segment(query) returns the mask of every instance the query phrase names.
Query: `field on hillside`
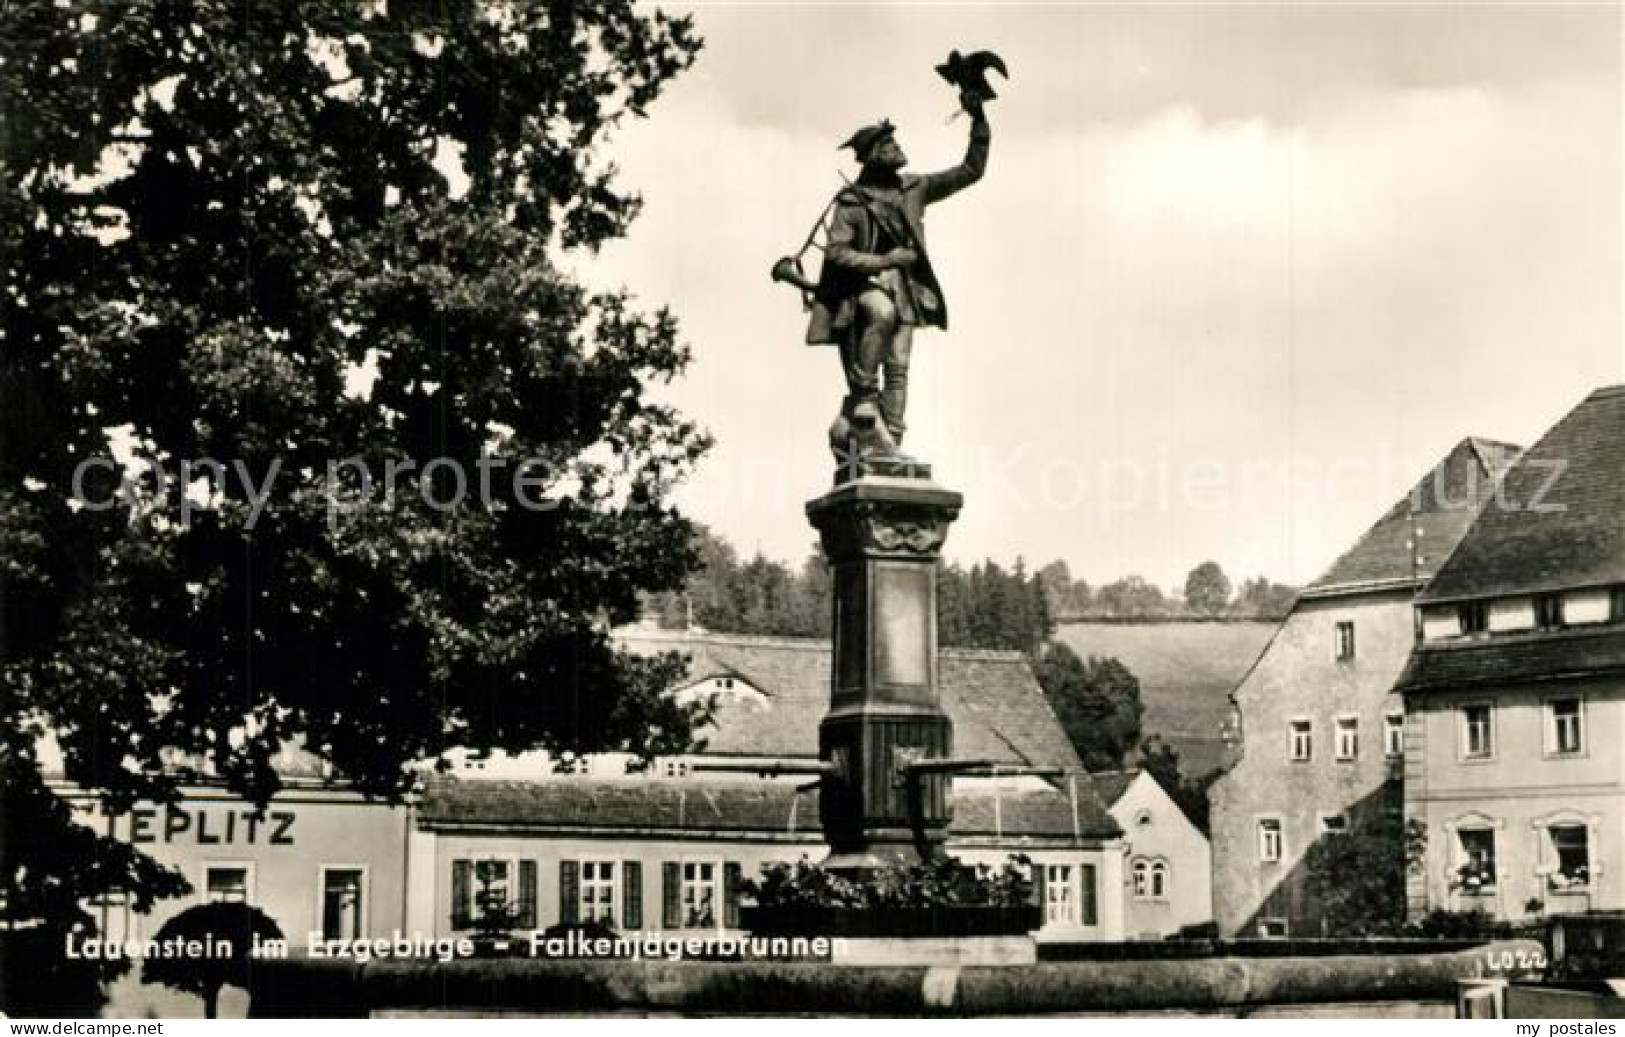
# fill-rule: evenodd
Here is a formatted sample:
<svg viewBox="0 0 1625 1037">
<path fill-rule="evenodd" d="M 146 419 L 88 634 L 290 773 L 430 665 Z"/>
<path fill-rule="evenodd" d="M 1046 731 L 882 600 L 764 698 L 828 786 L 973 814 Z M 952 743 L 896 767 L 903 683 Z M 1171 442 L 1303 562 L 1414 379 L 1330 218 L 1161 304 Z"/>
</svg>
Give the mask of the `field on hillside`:
<svg viewBox="0 0 1625 1037">
<path fill-rule="evenodd" d="M 1084 658 L 1092 655 L 1118 658 L 1140 681 L 1144 708 L 1143 733 L 1160 734 L 1179 751 L 1185 774 L 1199 775 L 1218 766 L 1223 756 L 1222 728 L 1230 713 L 1229 693 L 1258 658 L 1279 624 L 1274 621 L 1097 621 L 1059 623 L 1055 636 Z"/>
</svg>

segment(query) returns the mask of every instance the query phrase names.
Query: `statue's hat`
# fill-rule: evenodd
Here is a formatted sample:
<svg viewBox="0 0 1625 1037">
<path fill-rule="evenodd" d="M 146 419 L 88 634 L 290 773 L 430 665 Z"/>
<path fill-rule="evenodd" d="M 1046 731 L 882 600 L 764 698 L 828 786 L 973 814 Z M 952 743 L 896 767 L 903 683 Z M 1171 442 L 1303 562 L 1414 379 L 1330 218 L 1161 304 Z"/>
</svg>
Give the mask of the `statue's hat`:
<svg viewBox="0 0 1625 1037">
<path fill-rule="evenodd" d="M 862 163 L 867 160 L 872 151 L 880 142 L 893 136 L 895 128 L 889 120 L 883 118 L 880 122 L 860 128 L 845 142 L 840 147 L 853 149 L 857 160 Z"/>
</svg>

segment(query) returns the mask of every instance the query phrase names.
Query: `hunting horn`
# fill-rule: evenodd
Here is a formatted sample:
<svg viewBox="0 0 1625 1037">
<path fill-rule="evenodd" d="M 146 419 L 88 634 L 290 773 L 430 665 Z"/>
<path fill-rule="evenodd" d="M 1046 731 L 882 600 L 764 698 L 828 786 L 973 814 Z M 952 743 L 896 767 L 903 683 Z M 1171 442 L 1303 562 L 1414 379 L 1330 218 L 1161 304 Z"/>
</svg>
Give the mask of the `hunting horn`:
<svg viewBox="0 0 1625 1037">
<path fill-rule="evenodd" d="M 772 281 L 789 283 L 805 293 L 815 292 L 817 284 L 805 275 L 797 257 L 786 256 L 775 262 L 771 270 Z"/>
</svg>

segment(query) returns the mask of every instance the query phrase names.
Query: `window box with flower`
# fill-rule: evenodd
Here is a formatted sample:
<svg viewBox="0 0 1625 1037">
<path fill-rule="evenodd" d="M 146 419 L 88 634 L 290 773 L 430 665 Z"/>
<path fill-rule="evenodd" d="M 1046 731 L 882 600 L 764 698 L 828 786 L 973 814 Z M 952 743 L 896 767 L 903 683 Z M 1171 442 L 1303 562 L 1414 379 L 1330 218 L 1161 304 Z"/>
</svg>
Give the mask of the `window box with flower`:
<svg viewBox="0 0 1625 1037">
<path fill-rule="evenodd" d="M 1456 871 L 1452 885 L 1453 889 L 1469 895 L 1490 893 L 1494 891 L 1496 882 L 1493 865 L 1480 860 L 1471 860 L 1462 864 Z"/>
<path fill-rule="evenodd" d="M 1581 864 L 1566 868 L 1558 868 L 1547 873 L 1547 886 L 1554 893 L 1582 893 L 1588 891 L 1590 884 L 1590 873 L 1587 865 Z"/>
</svg>

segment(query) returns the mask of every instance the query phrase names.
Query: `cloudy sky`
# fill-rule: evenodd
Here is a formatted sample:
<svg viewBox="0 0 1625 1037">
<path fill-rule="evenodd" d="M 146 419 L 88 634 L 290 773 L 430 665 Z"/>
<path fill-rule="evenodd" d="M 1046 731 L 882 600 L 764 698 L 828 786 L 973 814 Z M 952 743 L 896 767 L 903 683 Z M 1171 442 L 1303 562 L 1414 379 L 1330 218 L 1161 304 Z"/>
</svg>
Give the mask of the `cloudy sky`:
<svg viewBox="0 0 1625 1037">
<path fill-rule="evenodd" d="M 593 274 L 676 311 L 697 359 L 670 396 L 719 439 L 682 501 L 741 548 L 799 562 L 813 541 L 801 505 L 830 484 L 823 434 L 844 390 L 834 351 L 802 346 L 805 318 L 794 291 L 768 282 L 771 261 L 795 248 L 852 163 L 836 145 L 858 126 L 888 115 L 919 172 L 957 163 L 967 131 L 950 90 L 931 69 L 952 48 L 997 50 L 1012 72 L 989 109 L 995 133 L 987 178 L 927 213 L 932 252 L 952 314 L 951 329 L 916 335 L 908 447 L 967 499 L 947 552 L 963 561 L 1061 558 L 1093 583 L 1133 572 L 1168 586 L 1209 557 L 1237 576 L 1308 582 L 1464 435 L 1529 443 L 1595 386 L 1622 382 L 1621 30 L 1619 5 L 1334 4 L 1178 5 L 697 3 L 691 9 L 706 50 L 642 121 L 616 137 L 613 157 L 647 204 L 629 239 L 606 249 Z"/>
</svg>

